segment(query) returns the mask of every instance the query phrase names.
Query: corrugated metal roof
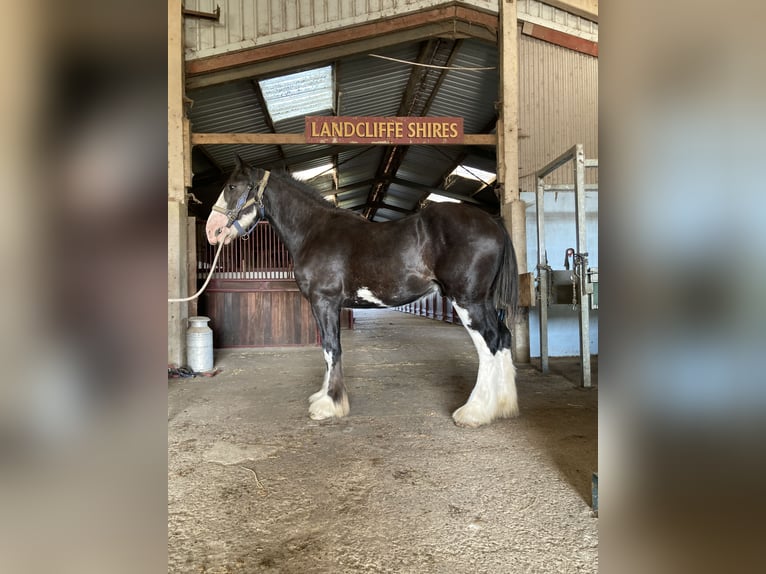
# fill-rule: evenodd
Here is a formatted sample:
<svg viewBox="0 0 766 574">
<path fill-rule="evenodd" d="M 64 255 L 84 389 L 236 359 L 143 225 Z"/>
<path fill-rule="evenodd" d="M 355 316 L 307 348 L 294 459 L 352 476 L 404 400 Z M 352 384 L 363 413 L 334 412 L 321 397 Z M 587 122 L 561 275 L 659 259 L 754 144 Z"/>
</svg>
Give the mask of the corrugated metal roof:
<svg viewBox="0 0 766 574">
<path fill-rule="evenodd" d="M 462 149 L 454 147 L 418 146 L 411 146 L 396 175 L 401 179 L 425 186 L 432 186 L 438 184 L 440 178 L 448 173 L 454 168 L 454 164 L 461 153 Z"/>
<path fill-rule="evenodd" d="M 499 82 L 497 69 L 478 71 L 449 71 L 431 107 L 429 116 L 463 116 L 465 133 L 481 133 L 492 121 L 495 116 L 495 103 L 498 99 Z M 475 40 L 464 41 L 456 58 L 453 63 L 453 67 L 498 67 L 497 48 Z"/>
<path fill-rule="evenodd" d="M 392 116 L 396 115 L 411 72 L 410 67 L 396 62 L 378 59 L 363 54 L 342 61 L 337 72 L 340 95 L 340 109 L 337 115 L 358 116 Z M 374 52 L 389 57 L 410 61 L 417 59 L 419 48 L 417 43 Z"/>
<path fill-rule="evenodd" d="M 257 100 L 255 89 L 251 81 L 247 80 L 189 91 L 187 95 L 193 103 L 188 115 L 194 132 L 226 133 L 267 133 L 269 129 L 264 115 Z M 206 151 L 218 164 L 224 170 L 232 168 L 235 164 L 234 157 L 237 152 L 247 161 L 260 165 L 268 164 L 280 158 L 276 146 L 215 145 L 206 147 Z"/>
</svg>

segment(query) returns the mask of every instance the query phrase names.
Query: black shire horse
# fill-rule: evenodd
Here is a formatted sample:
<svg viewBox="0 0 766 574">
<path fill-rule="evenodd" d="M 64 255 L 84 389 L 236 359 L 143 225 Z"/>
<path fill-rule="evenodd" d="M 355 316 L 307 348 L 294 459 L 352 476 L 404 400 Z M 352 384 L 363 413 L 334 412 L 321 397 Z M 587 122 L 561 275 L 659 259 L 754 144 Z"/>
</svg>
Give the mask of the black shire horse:
<svg viewBox="0 0 766 574">
<path fill-rule="evenodd" d="M 237 156 L 237 165 L 207 220 L 206 235 L 211 245 L 246 234 L 262 217 L 269 220 L 293 257 L 296 281 L 302 294 L 309 300 L 320 331 L 326 371 L 321 389 L 310 397 L 309 417 L 317 420 L 348 415 L 349 405 L 341 368 L 340 313 L 342 307 L 379 307 L 404 305 L 437 290 L 451 299 L 480 356 L 477 381 L 467 403 L 453 413 L 453 420 L 460 426 L 473 427 L 518 414 L 515 372 L 510 353 L 511 334 L 498 315 L 498 309 L 506 309 L 512 317 L 518 300 L 518 273 L 515 253 L 509 236 L 501 221 L 476 208 L 455 204 L 434 204 L 410 216 L 393 222 L 373 223 L 352 212 L 332 206 L 316 191 L 287 174 L 273 173 L 249 166 Z"/>
</svg>

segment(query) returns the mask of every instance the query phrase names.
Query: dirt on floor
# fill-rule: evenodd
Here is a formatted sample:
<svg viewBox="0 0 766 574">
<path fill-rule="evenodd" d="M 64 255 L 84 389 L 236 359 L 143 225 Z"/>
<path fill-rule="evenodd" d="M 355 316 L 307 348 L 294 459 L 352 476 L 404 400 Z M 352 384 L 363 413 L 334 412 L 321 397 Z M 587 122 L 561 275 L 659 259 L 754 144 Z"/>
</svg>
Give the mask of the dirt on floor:
<svg viewBox="0 0 766 574">
<path fill-rule="evenodd" d="M 597 572 L 598 520 L 591 513 L 591 477 L 597 469 L 597 388 L 579 389 L 577 359 L 551 360 L 551 374 L 543 375 L 531 365 L 518 365 L 519 417 L 475 429 L 457 428 L 449 415 L 466 401 L 475 381 L 478 359 L 470 339 L 461 327 L 390 311 L 356 312 L 355 330 L 343 332 L 344 370 L 351 406 L 351 415 L 341 420 L 313 421 L 308 417 L 308 396 L 321 386 L 325 365 L 319 348 L 235 349 L 216 351 L 216 365 L 225 370 L 214 378 L 176 379 L 169 382 L 168 425 L 168 571 L 174 573 L 542 573 Z"/>
</svg>

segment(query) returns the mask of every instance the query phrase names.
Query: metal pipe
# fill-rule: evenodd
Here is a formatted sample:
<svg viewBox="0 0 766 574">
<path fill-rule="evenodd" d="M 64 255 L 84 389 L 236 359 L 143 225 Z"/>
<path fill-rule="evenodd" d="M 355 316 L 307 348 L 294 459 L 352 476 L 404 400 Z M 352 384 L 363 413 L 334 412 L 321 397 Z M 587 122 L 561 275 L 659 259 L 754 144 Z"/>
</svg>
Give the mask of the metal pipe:
<svg viewBox="0 0 766 574">
<path fill-rule="evenodd" d="M 571 160 L 575 158 L 577 146 L 574 146 L 547 164 L 535 173 L 537 177 L 542 178 L 546 176 Z"/>
</svg>

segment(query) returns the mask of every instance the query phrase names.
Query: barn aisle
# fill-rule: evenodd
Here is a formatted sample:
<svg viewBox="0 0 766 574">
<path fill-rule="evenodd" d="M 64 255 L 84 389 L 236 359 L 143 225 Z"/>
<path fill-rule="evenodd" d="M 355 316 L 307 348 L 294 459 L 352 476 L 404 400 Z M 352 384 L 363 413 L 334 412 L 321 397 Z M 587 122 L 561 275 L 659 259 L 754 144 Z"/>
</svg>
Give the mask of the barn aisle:
<svg viewBox="0 0 766 574">
<path fill-rule="evenodd" d="M 214 378 L 173 380 L 168 387 L 168 500 L 169 572 L 347 573 L 429 573 L 595 572 L 597 568 L 597 521 L 590 512 L 590 478 L 597 465 L 597 390 L 580 388 L 561 374 L 543 375 L 530 367 L 518 368 L 521 417 L 474 430 L 455 427 L 449 414 L 466 400 L 474 383 L 478 361 L 468 334 L 460 327 L 387 310 L 356 312 L 355 330 L 343 332 L 344 366 L 352 413 L 344 420 L 319 422 L 308 419 L 308 396 L 319 388 L 325 367 L 319 348 L 233 349 L 216 352 L 216 364 L 225 370 Z"/>
</svg>

